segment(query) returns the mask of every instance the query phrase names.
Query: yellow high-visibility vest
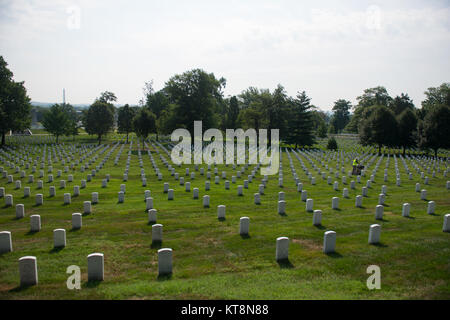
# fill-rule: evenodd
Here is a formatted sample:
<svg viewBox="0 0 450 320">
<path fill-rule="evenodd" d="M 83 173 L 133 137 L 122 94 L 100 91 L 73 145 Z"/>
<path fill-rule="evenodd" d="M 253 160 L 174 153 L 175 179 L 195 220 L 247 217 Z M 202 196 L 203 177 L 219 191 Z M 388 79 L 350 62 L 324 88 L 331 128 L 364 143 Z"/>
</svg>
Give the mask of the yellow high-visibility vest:
<svg viewBox="0 0 450 320">
<path fill-rule="evenodd" d="M 357 160 L 355 158 L 353 161 L 353 166 L 357 166 L 358 164 Z"/>
</svg>

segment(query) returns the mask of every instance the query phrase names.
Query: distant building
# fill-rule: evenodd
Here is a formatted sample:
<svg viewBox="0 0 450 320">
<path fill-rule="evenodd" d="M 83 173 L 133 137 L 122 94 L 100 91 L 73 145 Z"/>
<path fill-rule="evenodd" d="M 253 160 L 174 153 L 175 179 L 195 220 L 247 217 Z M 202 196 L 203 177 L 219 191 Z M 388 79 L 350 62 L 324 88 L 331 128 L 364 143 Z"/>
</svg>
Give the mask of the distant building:
<svg viewBox="0 0 450 320">
<path fill-rule="evenodd" d="M 14 131 L 14 132 L 10 130 L 9 135 L 12 136 L 30 136 L 32 135 L 32 131 L 30 129 L 26 129 L 22 131 Z"/>
</svg>

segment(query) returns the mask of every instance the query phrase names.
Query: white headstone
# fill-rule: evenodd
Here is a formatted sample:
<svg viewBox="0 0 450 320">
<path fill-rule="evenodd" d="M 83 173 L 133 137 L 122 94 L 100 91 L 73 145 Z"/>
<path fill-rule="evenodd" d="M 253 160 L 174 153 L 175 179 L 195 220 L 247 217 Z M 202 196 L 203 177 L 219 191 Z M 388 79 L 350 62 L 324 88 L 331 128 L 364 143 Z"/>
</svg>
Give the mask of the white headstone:
<svg viewBox="0 0 450 320">
<path fill-rule="evenodd" d="M 104 279 L 104 255 L 101 253 L 93 253 L 87 256 L 88 264 L 88 281 L 103 281 Z"/>
<path fill-rule="evenodd" d="M 278 237 L 276 241 L 276 261 L 288 260 L 289 246 L 289 238 L 287 237 Z"/>
<path fill-rule="evenodd" d="M 91 201 L 84 201 L 83 204 L 84 214 L 90 214 L 92 212 L 91 207 Z"/>
<path fill-rule="evenodd" d="M 443 232 L 450 232 L 450 214 L 446 214 L 444 217 L 443 228 Z"/>
<path fill-rule="evenodd" d="M 255 193 L 254 196 L 254 203 L 258 205 L 261 203 L 260 198 L 260 193 Z"/>
<path fill-rule="evenodd" d="M 66 245 L 66 233 L 65 229 L 56 229 L 53 231 L 54 241 L 54 247 L 57 248 L 65 247 Z"/>
<path fill-rule="evenodd" d="M 355 199 L 356 199 L 355 202 L 355 207 L 362 207 L 362 202 L 363 198 L 362 195 L 357 195 Z"/>
<path fill-rule="evenodd" d="M 377 220 L 381 220 L 383 219 L 384 207 L 382 205 L 378 205 L 376 206 L 375 215 L 375 219 Z"/>
<path fill-rule="evenodd" d="M 148 221 L 151 225 L 151 223 L 156 223 L 157 219 L 157 210 L 155 209 L 151 209 L 149 210 L 148 211 Z"/>
<path fill-rule="evenodd" d="M 13 250 L 12 247 L 12 243 L 11 232 L 7 231 L 1 231 L 0 234 L 0 254 L 1 254 L 14 251 Z"/>
<path fill-rule="evenodd" d="M 158 242 L 162 242 L 163 226 L 162 224 L 153 224 L 152 227 L 152 241 L 153 243 Z"/>
<path fill-rule="evenodd" d="M 248 235 L 249 233 L 249 224 L 250 220 L 249 217 L 241 217 L 240 219 L 240 223 L 239 234 L 242 235 Z"/>
<path fill-rule="evenodd" d="M 324 235 L 323 252 L 326 254 L 335 252 L 336 238 L 336 232 L 334 231 L 328 231 L 324 233 Z"/>
<path fill-rule="evenodd" d="M 35 197 L 36 205 L 43 205 L 43 194 L 36 194 L 36 199 Z"/>
<path fill-rule="evenodd" d="M 278 202 L 278 214 L 284 215 L 286 210 L 286 201 L 282 200 L 281 200 L 279 201 Z"/>
<path fill-rule="evenodd" d="M 322 217 L 322 210 L 314 210 L 313 217 L 313 225 L 315 226 L 319 226 L 321 225 Z"/>
<path fill-rule="evenodd" d="M 311 212 L 313 211 L 313 199 L 307 199 L 306 202 L 306 211 Z"/>
<path fill-rule="evenodd" d="M 72 229 L 75 230 L 81 229 L 82 225 L 82 214 L 80 213 L 73 213 L 72 216 Z"/>
<path fill-rule="evenodd" d="M 168 248 L 158 249 L 158 272 L 160 276 L 163 275 L 168 275 L 172 273 L 172 249 Z"/>
<path fill-rule="evenodd" d="M 25 217 L 25 212 L 24 205 L 22 204 L 17 204 L 16 207 L 16 219 L 20 219 Z"/>
<path fill-rule="evenodd" d="M 174 200 L 174 191 L 173 189 L 169 189 L 168 192 L 168 200 Z"/>
<path fill-rule="evenodd" d="M 431 214 L 430 215 L 435 213 L 435 206 L 436 206 L 434 201 L 429 201 L 428 204 L 427 210 L 427 214 Z"/>
<path fill-rule="evenodd" d="M 369 244 L 375 244 L 379 243 L 380 239 L 381 231 L 381 226 L 378 224 L 372 224 L 370 227 L 368 240 Z"/>
<path fill-rule="evenodd" d="M 37 232 L 41 230 L 41 222 L 40 215 L 31 215 L 30 218 L 30 231 L 33 232 Z"/>
<path fill-rule="evenodd" d="M 9 194 L 6 194 L 5 197 L 5 205 L 8 206 L 8 207 L 13 205 L 13 195 Z"/>
<path fill-rule="evenodd" d="M 64 204 L 70 204 L 71 202 L 71 194 L 69 193 L 64 193 Z"/>
<path fill-rule="evenodd" d="M 217 208 L 217 213 L 219 221 L 221 219 L 225 219 L 226 210 L 226 206 L 224 205 L 219 205 Z"/>
<path fill-rule="evenodd" d="M 99 196 L 98 192 L 92 192 L 91 197 L 92 195 L 92 200 L 91 198 L 92 204 L 97 204 L 99 200 L 98 201 L 98 196 Z"/>
<path fill-rule="evenodd" d="M 210 204 L 210 196 L 208 195 L 204 195 L 203 198 L 203 207 L 208 208 L 209 208 Z"/>
<path fill-rule="evenodd" d="M 37 285 L 38 283 L 37 260 L 35 256 L 24 256 L 19 259 L 19 267 L 20 281 L 20 285 L 21 287 L 28 286 Z"/>
<path fill-rule="evenodd" d="M 408 203 L 404 203 L 402 207 L 402 216 L 405 217 L 409 217 L 410 213 L 410 209 L 411 205 Z"/>
</svg>

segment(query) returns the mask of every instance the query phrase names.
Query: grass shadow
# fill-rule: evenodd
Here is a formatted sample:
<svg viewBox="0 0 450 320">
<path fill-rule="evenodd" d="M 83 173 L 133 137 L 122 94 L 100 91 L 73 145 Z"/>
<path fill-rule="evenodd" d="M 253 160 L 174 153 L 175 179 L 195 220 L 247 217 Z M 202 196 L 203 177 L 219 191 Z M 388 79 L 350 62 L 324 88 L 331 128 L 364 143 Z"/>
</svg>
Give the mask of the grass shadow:
<svg viewBox="0 0 450 320">
<path fill-rule="evenodd" d="M 332 258 L 341 258 L 343 257 L 340 253 L 335 251 L 336 252 L 326 253 L 327 257 L 328 256 Z"/>
<path fill-rule="evenodd" d="M 248 234 L 240 234 L 241 238 L 244 239 L 249 239 L 252 237 Z"/>
<path fill-rule="evenodd" d="M 90 215 L 90 213 L 83 213 L 82 215 L 83 217 L 86 216 Z"/>
<path fill-rule="evenodd" d="M 99 286 L 102 282 L 101 280 L 96 280 L 94 281 L 89 281 L 83 284 L 82 287 L 83 288 L 95 288 Z"/>
<path fill-rule="evenodd" d="M 158 275 L 157 280 L 158 281 L 167 281 L 172 279 L 172 273 L 168 273 L 170 274 L 164 274 Z"/>
<path fill-rule="evenodd" d="M 326 226 L 320 225 L 314 225 L 314 227 L 320 230 L 322 230 L 326 229 Z"/>
<path fill-rule="evenodd" d="M 383 207 L 391 207 L 387 204 L 383 204 Z"/>
<path fill-rule="evenodd" d="M 150 221 L 152 222 L 147 222 L 147 225 L 151 225 L 151 226 L 157 223 L 156 221 Z"/>
<path fill-rule="evenodd" d="M 442 216 L 440 214 L 432 213 L 427 215 L 434 216 Z"/>
<path fill-rule="evenodd" d="M 377 243 L 371 244 L 371 245 L 382 248 L 386 248 L 389 246 L 381 242 L 379 242 Z"/>
<path fill-rule="evenodd" d="M 279 213 L 279 215 L 283 217 L 287 217 L 288 215 L 285 213 Z"/>
<path fill-rule="evenodd" d="M 417 218 L 414 217 L 409 216 L 405 217 L 403 218 L 405 218 L 413 220 Z"/>
<path fill-rule="evenodd" d="M 331 210 L 338 211 L 342 211 L 342 209 L 338 208 L 333 209 Z"/>
<path fill-rule="evenodd" d="M 217 219 L 221 222 L 222 222 L 226 220 L 226 218 L 224 217 L 222 217 Z"/>
<path fill-rule="evenodd" d="M 63 250 L 65 247 L 54 247 L 48 252 L 51 253 L 57 253 Z"/>
<path fill-rule="evenodd" d="M 39 232 L 40 231 L 32 231 L 30 230 L 26 233 L 25 234 L 26 236 L 30 236 L 35 234 Z"/>
<path fill-rule="evenodd" d="M 81 228 L 74 228 L 76 229 L 72 228 L 68 231 L 71 232 L 76 232 L 81 230 Z"/>
<path fill-rule="evenodd" d="M 380 219 L 374 219 L 377 221 L 385 222 L 389 222 L 389 220 L 387 220 L 384 218 Z"/>
<path fill-rule="evenodd" d="M 16 287 L 9 290 L 8 292 L 12 293 L 16 293 L 21 292 L 29 288 L 35 286 L 33 285 L 20 285 Z"/>
<path fill-rule="evenodd" d="M 280 268 L 285 269 L 290 269 L 294 268 L 294 265 L 288 260 L 290 259 L 283 259 L 281 260 L 277 260 L 278 265 L 279 263 Z"/>
<path fill-rule="evenodd" d="M 161 249 L 162 247 L 162 241 L 152 241 L 152 243 L 150 247 L 152 248 L 150 249 Z"/>
</svg>

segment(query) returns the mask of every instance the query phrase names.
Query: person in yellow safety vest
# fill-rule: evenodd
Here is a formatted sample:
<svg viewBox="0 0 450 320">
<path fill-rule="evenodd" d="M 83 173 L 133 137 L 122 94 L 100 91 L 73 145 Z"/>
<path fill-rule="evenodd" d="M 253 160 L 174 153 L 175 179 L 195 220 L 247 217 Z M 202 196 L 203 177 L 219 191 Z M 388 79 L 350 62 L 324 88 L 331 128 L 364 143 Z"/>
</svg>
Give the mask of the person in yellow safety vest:
<svg viewBox="0 0 450 320">
<path fill-rule="evenodd" d="M 358 166 L 359 164 L 358 158 L 355 158 L 353 161 L 353 166 Z"/>
</svg>

